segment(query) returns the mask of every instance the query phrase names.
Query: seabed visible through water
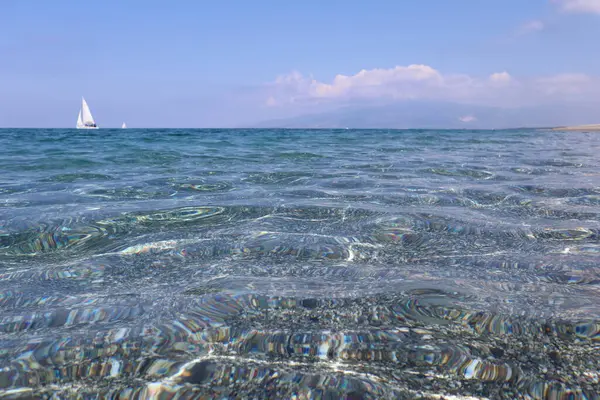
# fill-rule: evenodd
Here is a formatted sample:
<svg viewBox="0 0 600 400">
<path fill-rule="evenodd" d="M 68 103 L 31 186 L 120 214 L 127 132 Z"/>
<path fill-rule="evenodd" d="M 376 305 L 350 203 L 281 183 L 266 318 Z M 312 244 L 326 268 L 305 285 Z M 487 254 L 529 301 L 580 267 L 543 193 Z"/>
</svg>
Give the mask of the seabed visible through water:
<svg viewBox="0 0 600 400">
<path fill-rule="evenodd" d="M 191 398 L 356 399 L 598 399 L 600 388 L 600 136 L 592 133 L 515 130 L 505 131 L 214 130 L 4 130 L 0 130 L 0 359 L 0 399 L 58 398 L 183 399 Z"/>
</svg>

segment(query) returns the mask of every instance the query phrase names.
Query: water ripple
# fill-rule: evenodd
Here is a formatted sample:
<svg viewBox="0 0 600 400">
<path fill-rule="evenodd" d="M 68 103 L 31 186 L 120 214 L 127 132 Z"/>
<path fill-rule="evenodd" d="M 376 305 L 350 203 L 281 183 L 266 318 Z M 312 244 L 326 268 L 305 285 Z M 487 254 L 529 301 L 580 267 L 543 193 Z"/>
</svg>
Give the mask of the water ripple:
<svg viewBox="0 0 600 400">
<path fill-rule="evenodd" d="M 600 392 L 600 189 L 597 135 L 526 130 L 495 131 L 291 130 L 104 130 L 95 133 L 64 130 L 0 130 L 2 180 L 0 192 L 0 398 L 196 398 L 497 399 L 597 399 Z"/>
</svg>

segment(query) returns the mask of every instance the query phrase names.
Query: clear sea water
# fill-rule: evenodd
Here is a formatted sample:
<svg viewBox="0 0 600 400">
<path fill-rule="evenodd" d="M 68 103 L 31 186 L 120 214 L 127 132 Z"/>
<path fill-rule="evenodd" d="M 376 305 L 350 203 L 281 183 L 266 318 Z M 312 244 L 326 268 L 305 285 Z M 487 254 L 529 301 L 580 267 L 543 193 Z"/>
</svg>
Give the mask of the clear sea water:
<svg viewBox="0 0 600 400">
<path fill-rule="evenodd" d="M 352 399 L 433 398 L 596 399 L 600 389 L 600 133 L 531 130 L 483 131 L 287 130 L 5 130 L 0 130 L 0 398 L 239 399 Z"/>
</svg>

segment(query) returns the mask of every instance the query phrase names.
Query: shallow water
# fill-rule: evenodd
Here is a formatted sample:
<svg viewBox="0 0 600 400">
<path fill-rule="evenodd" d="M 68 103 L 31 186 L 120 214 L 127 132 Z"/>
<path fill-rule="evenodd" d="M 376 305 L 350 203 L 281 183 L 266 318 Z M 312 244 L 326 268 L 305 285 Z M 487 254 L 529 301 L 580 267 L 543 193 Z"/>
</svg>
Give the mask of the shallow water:
<svg viewBox="0 0 600 400">
<path fill-rule="evenodd" d="M 600 391 L 600 135 L 586 132 L 506 131 L 202 130 L 4 130 L 0 135 L 0 398 L 283 398 L 306 399 L 437 398 L 456 394 L 476 398 L 595 399 Z"/>
</svg>

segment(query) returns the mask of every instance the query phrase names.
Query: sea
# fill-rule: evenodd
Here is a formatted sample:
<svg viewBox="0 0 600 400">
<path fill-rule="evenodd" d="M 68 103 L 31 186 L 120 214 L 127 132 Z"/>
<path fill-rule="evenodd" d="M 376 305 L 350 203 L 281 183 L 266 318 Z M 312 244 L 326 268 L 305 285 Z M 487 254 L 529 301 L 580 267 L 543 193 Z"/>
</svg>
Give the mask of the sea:
<svg viewBox="0 0 600 400">
<path fill-rule="evenodd" d="M 0 399 L 600 399 L 600 133 L 528 129 L 484 131 L 454 130 L 148 129 L 1 129 L 0 134 Z"/>
</svg>

